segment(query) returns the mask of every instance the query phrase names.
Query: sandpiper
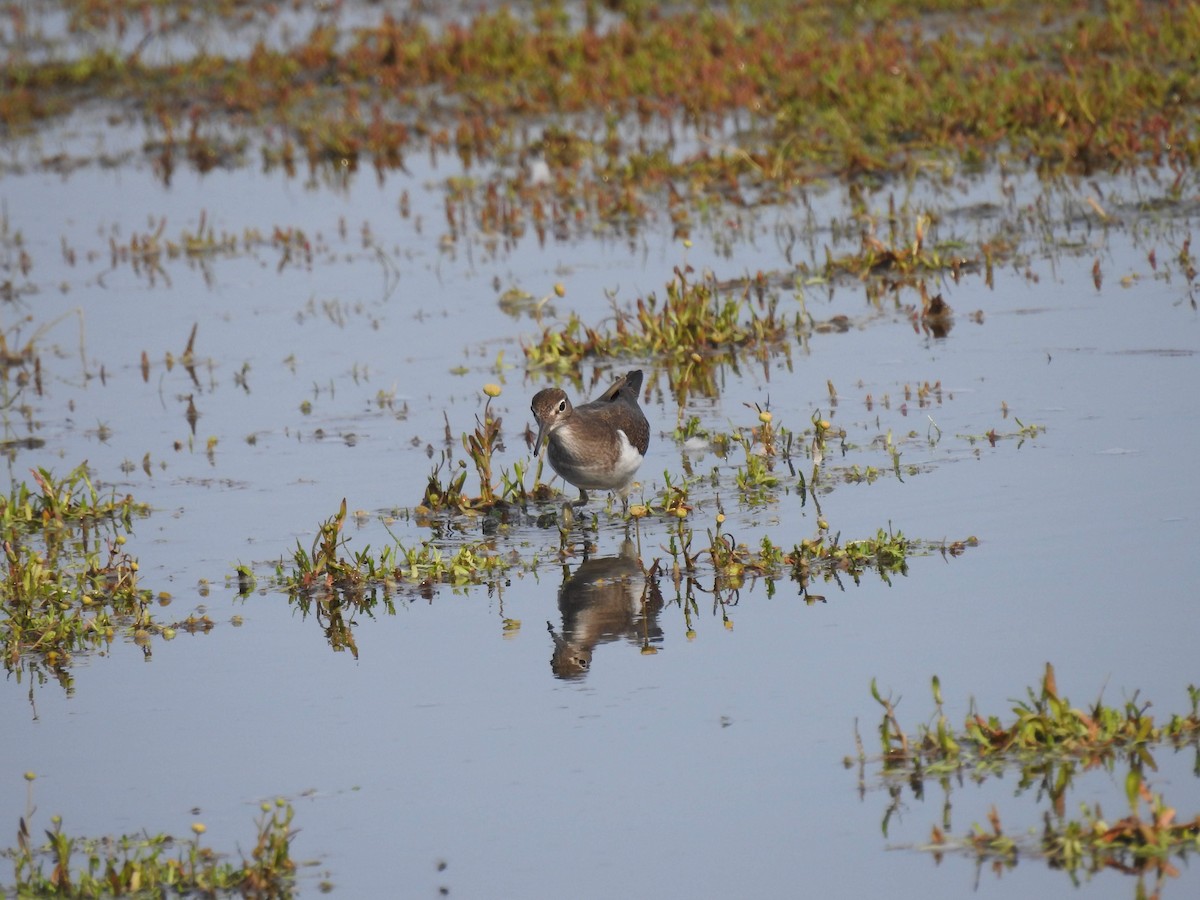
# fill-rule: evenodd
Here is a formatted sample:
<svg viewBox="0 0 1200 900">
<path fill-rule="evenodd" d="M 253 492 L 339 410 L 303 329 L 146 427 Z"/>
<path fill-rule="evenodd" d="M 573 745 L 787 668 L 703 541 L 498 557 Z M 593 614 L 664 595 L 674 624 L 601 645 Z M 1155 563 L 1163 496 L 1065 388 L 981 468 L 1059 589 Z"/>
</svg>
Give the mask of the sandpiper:
<svg viewBox="0 0 1200 900">
<path fill-rule="evenodd" d="M 557 388 L 544 389 L 535 395 L 532 402 L 532 411 L 539 428 L 534 447 L 535 456 L 540 454 L 543 443 L 548 444 L 548 456 L 551 467 L 563 478 L 580 489 L 580 498 L 573 505 L 582 506 L 588 502 L 587 490 L 607 490 L 616 492 L 628 509 L 628 493 L 634 477 L 643 460 L 649 444 L 649 425 L 638 403 L 643 377 L 642 370 L 633 370 L 620 377 L 597 399 L 574 408 L 565 392 Z"/>
</svg>

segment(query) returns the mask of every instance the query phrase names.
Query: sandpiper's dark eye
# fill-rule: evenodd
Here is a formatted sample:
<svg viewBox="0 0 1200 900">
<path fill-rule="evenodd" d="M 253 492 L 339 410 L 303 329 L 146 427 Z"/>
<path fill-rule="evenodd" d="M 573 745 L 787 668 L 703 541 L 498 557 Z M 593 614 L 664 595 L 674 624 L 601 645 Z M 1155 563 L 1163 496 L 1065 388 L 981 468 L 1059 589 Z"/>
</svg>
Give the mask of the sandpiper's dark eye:
<svg viewBox="0 0 1200 900">
<path fill-rule="evenodd" d="M 564 411 L 566 407 L 566 400 L 561 400 L 557 408 L 560 413 Z"/>
</svg>

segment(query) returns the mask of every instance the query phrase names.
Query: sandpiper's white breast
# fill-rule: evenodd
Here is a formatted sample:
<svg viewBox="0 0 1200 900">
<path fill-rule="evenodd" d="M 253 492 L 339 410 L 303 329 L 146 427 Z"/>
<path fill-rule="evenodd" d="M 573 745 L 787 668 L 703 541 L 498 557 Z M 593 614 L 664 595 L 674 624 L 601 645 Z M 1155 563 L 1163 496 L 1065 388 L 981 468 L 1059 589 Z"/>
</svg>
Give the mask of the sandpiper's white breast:
<svg viewBox="0 0 1200 900">
<path fill-rule="evenodd" d="M 620 443 L 620 453 L 612 471 L 613 483 L 621 485 L 628 483 L 633 477 L 643 461 L 643 455 L 633 446 L 624 430 L 618 428 L 617 433 Z"/>
</svg>

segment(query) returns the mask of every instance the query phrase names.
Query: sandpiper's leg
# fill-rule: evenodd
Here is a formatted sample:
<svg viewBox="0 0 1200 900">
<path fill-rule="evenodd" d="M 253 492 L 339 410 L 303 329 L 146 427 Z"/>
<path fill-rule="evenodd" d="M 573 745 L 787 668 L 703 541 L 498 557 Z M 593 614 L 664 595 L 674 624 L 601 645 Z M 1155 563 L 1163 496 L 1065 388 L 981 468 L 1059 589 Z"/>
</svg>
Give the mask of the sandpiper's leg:
<svg viewBox="0 0 1200 900">
<path fill-rule="evenodd" d="M 641 563 L 640 518 L 632 517 L 627 517 L 624 523 L 625 539 L 630 541 L 630 531 L 632 527 L 636 554 L 639 562 L 644 570 L 645 566 Z"/>
<path fill-rule="evenodd" d="M 587 505 L 588 501 L 588 496 L 586 490 L 580 489 L 580 498 L 572 503 L 573 506 L 583 506 Z"/>
</svg>

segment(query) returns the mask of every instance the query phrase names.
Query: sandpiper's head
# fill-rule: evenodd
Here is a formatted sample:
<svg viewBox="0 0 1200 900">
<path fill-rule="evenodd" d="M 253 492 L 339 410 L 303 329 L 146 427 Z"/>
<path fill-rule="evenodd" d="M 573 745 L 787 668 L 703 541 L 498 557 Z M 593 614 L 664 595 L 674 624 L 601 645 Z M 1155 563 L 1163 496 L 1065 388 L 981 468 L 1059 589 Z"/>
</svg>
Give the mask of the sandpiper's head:
<svg viewBox="0 0 1200 900">
<path fill-rule="evenodd" d="M 565 392 L 558 388 L 549 388 L 538 392 L 533 398 L 531 409 L 538 426 L 538 431 L 534 447 L 534 455 L 538 456 L 544 443 L 555 428 L 565 421 L 572 411 L 572 405 Z"/>
<path fill-rule="evenodd" d="M 551 660 L 552 671 L 557 679 L 574 681 L 582 679 L 587 673 L 590 668 L 593 654 L 592 648 L 578 645 L 567 640 L 555 633 L 551 626 L 550 631 L 554 641 L 554 649 Z"/>
</svg>

